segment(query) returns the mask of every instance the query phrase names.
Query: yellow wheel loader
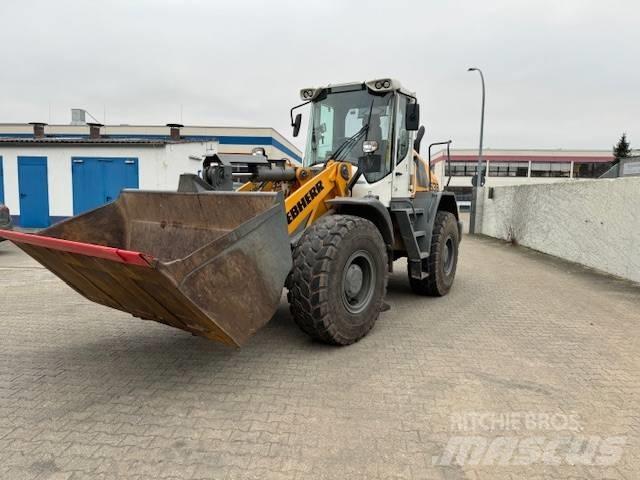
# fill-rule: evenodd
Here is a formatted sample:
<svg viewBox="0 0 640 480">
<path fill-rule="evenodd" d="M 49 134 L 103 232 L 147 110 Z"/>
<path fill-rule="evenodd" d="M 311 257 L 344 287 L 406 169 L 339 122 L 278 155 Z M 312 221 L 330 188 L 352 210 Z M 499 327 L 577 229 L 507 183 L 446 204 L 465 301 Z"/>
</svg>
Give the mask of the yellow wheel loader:
<svg viewBox="0 0 640 480">
<path fill-rule="evenodd" d="M 303 165 L 268 158 L 259 149 L 251 155 L 216 154 L 204 158 L 201 173 L 181 175 L 177 192 L 124 190 L 116 201 L 60 223 L 34 234 L 0 231 L 0 236 L 8 238 L 86 298 L 146 320 L 153 320 L 234 346 L 240 346 L 273 316 L 286 285 L 292 316 L 301 329 L 315 339 L 343 346 L 357 341 L 369 332 L 383 309 L 388 275 L 396 259 L 407 257 L 410 287 L 419 295 L 443 296 L 451 289 L 455 274 L 462 229 L 454 194 L 441 191 L 438 181 L 418 151 L 425 128 L 419 126 L 419 107 L 416 97 L 391 78 L 301 90 L 302 103 L 290 110 L 294 137 L 299 133 L 302 115 L 294 110 L 309 105 L 309 128 Z"/>
</svg>

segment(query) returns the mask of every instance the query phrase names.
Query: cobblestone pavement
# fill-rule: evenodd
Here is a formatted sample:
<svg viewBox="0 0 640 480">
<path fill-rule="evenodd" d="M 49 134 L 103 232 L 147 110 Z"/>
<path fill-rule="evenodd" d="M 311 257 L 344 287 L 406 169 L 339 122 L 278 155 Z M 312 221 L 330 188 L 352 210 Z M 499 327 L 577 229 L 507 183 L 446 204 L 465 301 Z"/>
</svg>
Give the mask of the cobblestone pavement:
<svg viewBox="0 0 640 480">
<path fill-rule="evenodd" d="M 272 322 L 239 351 L 89 303 L 5 242 L 0 247 L 0 479 L 73 479 L 348 478 L 500 479 L 505 478 L 640 478 L 640 287 L 529 251 L 487 239 L 466 237 L 463 242 L 457 282 L 449 296 L 441 299 L 418 298 L 410 293 L 402 261 L 390 281 L 388 300 L 392 310 L 384 313 L 370 335 L 354 346 L 336 349 L 309 341 L 292 322 L 284 302 Z M 589 439 L 583 451 L 572 451 L 584 438 Z"/>
</svg>

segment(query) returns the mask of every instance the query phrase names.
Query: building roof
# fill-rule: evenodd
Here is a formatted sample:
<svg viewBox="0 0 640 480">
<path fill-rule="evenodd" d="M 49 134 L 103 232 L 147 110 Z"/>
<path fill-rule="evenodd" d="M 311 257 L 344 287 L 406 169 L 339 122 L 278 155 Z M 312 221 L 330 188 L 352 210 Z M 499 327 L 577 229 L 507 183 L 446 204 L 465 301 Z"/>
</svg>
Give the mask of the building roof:
<svg viewBox="0 0 640 480">
<path fill-rule="evenodd" d="M 0 132 L 0 144 L 35 144 L 39 145 L 46 144 L 91 144 L 110 145 L 135 144 L 151 146 L 163 146 L 167 144 L 183 143 L 187 143 L 187 140 L 172 140 L 162 139 L 140 138 L 118 138 L 102 137 L 98 138 L 80 137 L 45 137 L 41 138 L 29 137 L 4 137 Z"/>
<path fill-rule="evenodd" d="M 17 143 L 24 144 L 99 144 L 103 145 L 130 144 L 157 146 L 178 142 L 193 142 L 216 141 L 222 144 L 272 146 L 294 160 L 301 161 L 302 153 L 295 145 L 274 129 L 269 127 L 231 127 L 197 126 L 189 125 L 180 127 L 180 140 L 173 140 L 170 135 L 170 127 L 166 125 L 105 125 L 100 127 L 101 137 L 97 139 L 89 139 L 90 126 L 86 124 L 61 124 L 53 125 L 39 124 L 46 134 L 44 138 L 34 138 L 34 125 L 27 123 L 0 123 L 0 143 L 5 144 Z M 31 138 L 31 142 L 18 141 Z"/>
</svg>

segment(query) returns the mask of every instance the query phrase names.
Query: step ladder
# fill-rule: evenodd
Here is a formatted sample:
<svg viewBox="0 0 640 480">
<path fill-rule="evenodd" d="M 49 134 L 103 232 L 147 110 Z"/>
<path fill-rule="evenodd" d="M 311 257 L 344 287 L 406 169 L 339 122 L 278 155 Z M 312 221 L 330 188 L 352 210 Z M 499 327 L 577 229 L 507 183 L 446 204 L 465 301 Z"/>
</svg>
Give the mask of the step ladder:
<svg viewBox="0 0 640 480">
<path fill-rule="evenodd" d="M 427 233 L 423 230 L 417 230 L 415 226 L 424 214 L 424 209 L 410 206 L 392 206 L 391 211 L 397 222 L 405 247 L 407 251 L 409 272 L 412 278 L 421 280 L 427 277 L 428 273 L 424 272 L 422 266 L 422 261 L 428 257 L 430 252 L 430 238 L 427 238 Z"/>
</svg>

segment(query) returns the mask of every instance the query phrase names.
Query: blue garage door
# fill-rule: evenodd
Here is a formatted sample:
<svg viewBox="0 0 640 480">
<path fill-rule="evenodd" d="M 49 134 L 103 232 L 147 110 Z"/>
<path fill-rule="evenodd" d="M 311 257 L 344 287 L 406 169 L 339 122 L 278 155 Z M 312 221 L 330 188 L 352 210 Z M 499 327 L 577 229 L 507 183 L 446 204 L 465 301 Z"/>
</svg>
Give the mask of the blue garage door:
<svg viewBox="0 0 640 480">
<path fill-rule="evenodd" d="M 49 210 L 48 187 L 47 157 L 36 157 L 18 156 L 18 174 L 20 213 L 20 225 L 23 227 L 33 227 L 37 228 L 46 227 L 50 225 Z"/>
<path fill-rule="evenodd" d="M 0 203 L 4 203 L 4 184 L 3 165 L 3 158 L 4 157 L 0 156 Z"/>
<path fill-rule="evenodd" d="M 73 205 L 74 215 L 82 213 L 101 206 L 116 199 L 123 188 L 138 188 L 139 184 L 138 175 L 138 158 L 107 158 L 85 157 L 72 157 Z"/>
</svg>

